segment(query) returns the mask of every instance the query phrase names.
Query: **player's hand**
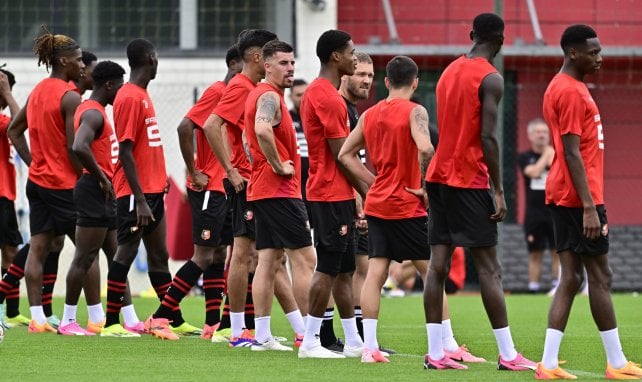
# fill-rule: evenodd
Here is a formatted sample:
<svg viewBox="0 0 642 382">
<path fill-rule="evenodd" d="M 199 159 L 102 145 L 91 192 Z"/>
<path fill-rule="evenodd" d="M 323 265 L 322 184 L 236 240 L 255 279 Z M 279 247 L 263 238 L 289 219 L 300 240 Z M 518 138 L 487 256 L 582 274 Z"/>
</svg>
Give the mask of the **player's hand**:
<svg viewBox="0 0 642 382">
<path fill-rule="evenodd" d="M 108 178 L 104 177 L 99 181 L 99 183 L 100 187 L 103 192 L 105 196 L 105 202 L 109 202 L 107 201 L 112 200 L 116 197 L 115 196 L 114 190 L 112 184 Z"/>
<path fill-rule="evenodd" d="M 190 175 L 191 181 L 191 187 L 196 191 L 201 191 L 206 187 L 209 180 L 208 176 L 204 174 L 200 171 L 196 171 L 194 174 Z"/>
<path fill-rule="evenodd" d="M 241 176 L 237 168 L 233 168 L 227 173 L 228 179 L 233 186 L 236 192 L 238 193 L 242 191 L 245 187 L 245 183 L 249 180 Z"/>
<path fill-rule="evenodd" d="M 405 190 L 410 193 L 422 199 L 423 204 L 427 209 L 428 207 L 428 197 L 425 189 L 423 188 L 416 189 L 412 189 L 408 187 L 404 187 Z"/>
<path fill-rule="evenodd" d="M 294 162 L 292 160 L 288 160 L 284 162 L 281 162 L 281 168 L 277 169 L 273 167 L 273 171 L 278 175 L 282 176 L 286 176 L 293 177 L 295 174 Z"/>
<path fill-rule="evenodd" d="M 598 239 L 601 233 L 601 224 L 595 207 L 591 207 L 589 208 L 584 208 L 583 217 L 583 232 L 585 237 L 589 240 L 594 240 Z"/>
<path fill-rule="evenodd" d="M 361 235 L 367 235 L 368 233 L 368 224 L 366 219 L 362 217 L 356 219 L 356 224 L 355 224 L 358 231 Z"/>
<path fill-rule="evenodd" d="M 505 217 L 507 210 L 506 204 L 504 196 L 503 191 L 495 191 L 494 199 L 495 201 L 495 213 L 490 216 L 490 219 L 494 222 L 501 222 Z"/>
<path fill-rule="evenodd" d="M 137 220 L 136 227 L 141 228 L 145 227 L 155 220 L 152 213 L 151 209 L 144 198 L 142 201 L 136 201 L 136 208 Z"/>
</svg>

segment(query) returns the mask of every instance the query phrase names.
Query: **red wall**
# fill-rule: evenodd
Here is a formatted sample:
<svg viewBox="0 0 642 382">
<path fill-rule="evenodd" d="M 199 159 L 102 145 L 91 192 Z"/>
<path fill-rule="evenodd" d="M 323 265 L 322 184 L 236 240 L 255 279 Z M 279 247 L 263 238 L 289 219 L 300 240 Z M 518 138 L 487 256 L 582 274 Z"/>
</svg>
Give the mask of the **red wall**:
<svg viewBox="0 0 642 382">
<path fill-rule="evenodd" d="M 605 131 L 605 194 L 609 220 L 613 224 L 642 224 L 642 199 L 638 195 L 642 190 L 642 112 L 642 57 L 613 58 L 605 57 L 602 72 L 586 80 L 600 109 Z M 573 23 L 586 23 L 595 27 L 603 46 L 642 46 L 642 0 L 535 0 L 544 39 L 551 45 L 557 45 L 563 28 Z M 468 34 L 471 22 L 476 14 L 493 11 L 493 0 L 454 1 L 434 0 L 425 5 L 418 5 L 416 0 L 390 0 L 401 42 L 405 44 L 469 44 Z M 548 83 L 562 65 L 561 51 L 559 57 L 505 57 L 505 69 L 517 72 L 517 92 L 516 119 L 512 128 L 517 129 L 517 151 L 529 148 L 525 130 L 529 120 L 541 116 L 543 94 Z M 374 36 L 382 42 L 388 42 L 388 31 L 380 1 L 371 1 L 366 8 L 362 0 L 338 0 L 338 27 L 350 32 L 356 44 L 368 44 Z M 504 0 L 504 11 L 506 44 L 513 44 L 517 36 L 527 44 L 534 42 L 532 29 L 525 0 Z M 420 67 L 425 69 L 444 68 L 452 57 L 414 57 Z M 523 184 L 518 178 L 518 221 L 523 220 Z M 375 66 L 380 69 L 385 67 L 388 57 L 375 57 Z"/>
<path fill-rule="evenodd" d="M 592 25 L 598 33 L 603 44 L 621 46 L 642 45 L 642 0 L 534 0 L 544 39 L 549 45 L 557 45 L 562 31 L 567 25 L 575 23 L 583 23 Z M 467 1 L 435 0 L 422 2 L 414 0 L 390 0 L 400 40 L 405 44 L 467 44 L 472 20 L 478 13 L 494 11 L 494 0 L 471 0 Z M 361 44 L 369 43 L 372 37 L 376 37 L 382 42 L 389 42 L 389 35 L 381 1 L 375 0 L 368 1 L 367 7 L 362 0 L 338 0 L 338 27 L 351 33 L 355 42 Z M 504 0 L 504 17 L 506 24 L 506 43 L 512 44 L 518 37 L 528 44 L 534 42 L 534 36 L 525 0 Z"/>
</svg>

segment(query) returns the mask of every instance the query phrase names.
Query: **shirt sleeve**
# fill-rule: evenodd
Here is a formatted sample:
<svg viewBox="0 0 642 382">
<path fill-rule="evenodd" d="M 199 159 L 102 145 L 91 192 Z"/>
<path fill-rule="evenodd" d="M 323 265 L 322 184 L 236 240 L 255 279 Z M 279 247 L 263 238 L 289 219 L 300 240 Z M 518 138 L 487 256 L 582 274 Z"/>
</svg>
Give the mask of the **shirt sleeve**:
<svg viewBox="0 0 642 382">
<path fill-rule="evenodd" d="M 11 120 L 9 117 L 3 114 L 0 114 L 0 136 L 6 136 L 7 130 Z"/>
<path fill-rule="evenodd" d="M 210 86 L 203 94 L 194 106 L 189 111 L 184 117 L 194 122 L 200 129 L 212 113 L 218 102 L 221 98 L 222 92 L 212 86 Z"/>
<path fill-rule="evenodd" d="M 137 127 L 144 125 L 140 121 L 142 114 L 141 105 L 141 101 L 132 97 L 127 97 L 120 100 L 114 107 L 114 123 L 118 140 L 120 143 L 128 140 L 134 142 L 136 141 L 136 137 Z"/>
<path fill-rule="evenodd" d="M 582 122 L 584 121 L 586 112 L 586 105 L 582 96 L 576 89 L 568 89 L 560 94 L 559 103 L 560 134 L 563 135 L 571 134 L 581 136 L 582 132 Z"/>
<path fill-rule="evenodd" d="M 319 120 L 323 127 L 324 133 L 324 137 L 328 139 L 333 139 L 344 138 L 348 136 L 350 131 L 350 123 L 346 105 L 342 98 L 339 96 L 337 97 L 330 97 L 323 102 L 319 102 L 316 109 Z"/>
<path fill-rule="evenodd" d="M 230 124 L 238 126 L 240 121 L 243 117 L 244 113 L 245 99 L 247 95 L 243 96 L 242 91 L 245 90 L 241 87 L 232 85 L 227 87 L 224 94 L 214 109 L 213 113 L 217 115 Z M 242 96 L 243 101 L 239 102 Z"/>
</svg>

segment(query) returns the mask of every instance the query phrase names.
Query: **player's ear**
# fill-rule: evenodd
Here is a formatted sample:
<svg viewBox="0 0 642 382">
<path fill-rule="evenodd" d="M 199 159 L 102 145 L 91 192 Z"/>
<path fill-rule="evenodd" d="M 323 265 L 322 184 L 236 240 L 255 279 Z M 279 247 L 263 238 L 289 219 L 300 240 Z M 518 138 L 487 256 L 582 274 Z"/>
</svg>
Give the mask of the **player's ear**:
<svg viewBox="0 0 642 382">
<path fill-rule="evenodd" d="M 388 77 L 384 77 L 384 80 L 385 86 L 388 90 L 390 89 L 390 85 Z"/>
</svg>

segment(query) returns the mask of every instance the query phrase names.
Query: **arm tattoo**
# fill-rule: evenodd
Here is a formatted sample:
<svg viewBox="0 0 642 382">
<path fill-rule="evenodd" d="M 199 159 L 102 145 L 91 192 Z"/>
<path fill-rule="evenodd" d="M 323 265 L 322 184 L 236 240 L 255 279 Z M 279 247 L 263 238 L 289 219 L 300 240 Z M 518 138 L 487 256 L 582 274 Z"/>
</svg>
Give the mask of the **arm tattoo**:
<svg viewBox="0 0 642 382">
<path fill-rule="evenodd" d="M 267 123 L 271 125 L 275 117 L 276 117 L 277 105 L 274 98 L 270 95 L 265 95 L 267 96 L 262 96 L 261 101 L 259 108 L 256 113 L 255 122 L 263 122 Z"/>
<path fill-rule="evenodd" d="M 428 120 L 426 113 L 422 113 L 422 108 L 417 108 L 414 113 L 414 117 L 418 127 L 419 132 L 423 133 L 421 134 L 429 135 Z"/>
<path fill-rule="evenodd" d="M 254 163 L 253 162 L 253 160 L 248 142 L 244 142 L 243 145 L 244 150 L 250 164 Z"/>
</svg>

